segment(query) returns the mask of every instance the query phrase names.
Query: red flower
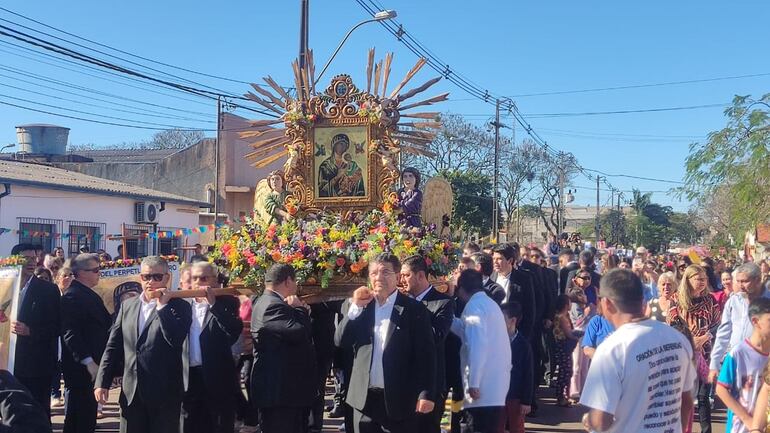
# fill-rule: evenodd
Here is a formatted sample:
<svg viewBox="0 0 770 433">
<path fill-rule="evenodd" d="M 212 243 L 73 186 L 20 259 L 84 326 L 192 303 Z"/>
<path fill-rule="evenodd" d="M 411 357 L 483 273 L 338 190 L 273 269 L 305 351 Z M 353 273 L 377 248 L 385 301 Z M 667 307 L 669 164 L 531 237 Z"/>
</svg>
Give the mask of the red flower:
<svg viewBox="0 0 770 433">
<path fill-rule="evenodd" d="M 252 255 L 253 256 L 249 256 L 247 259 L 248 264 L 253 267 L 254 266 L 255 266 L 257 261 L 256 257 Z"/>
<path fill-rule="evenodd" d="M 343 267 L 346 262 L 346 260 L 342 257 L 338 257 L 336 260 L 336 265 L 339 267 Z"/>
<path fill-rule="evenodd" d="M 427 266 L 431 266 L 433 262 L 432 261 L 431 259 L 426 257 L 425 260 L 425 262 Z"/>
<path fill-rule="evenodd" d="M 335 244 L 336 248 L 341 249 L 345 248 L 345 243 L 343 240 L 339 240 L 335 242 Z"/>
</svg>

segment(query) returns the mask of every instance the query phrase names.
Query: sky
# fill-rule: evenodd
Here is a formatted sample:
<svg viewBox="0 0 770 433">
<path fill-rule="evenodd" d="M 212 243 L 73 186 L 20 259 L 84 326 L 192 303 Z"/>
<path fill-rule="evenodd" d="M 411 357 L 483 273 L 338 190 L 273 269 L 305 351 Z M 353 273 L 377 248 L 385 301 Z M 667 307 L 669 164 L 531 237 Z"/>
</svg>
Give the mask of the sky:
<svg viewBox="0 0 770 433">
<path fill-rule="evenodd" d="M 398 24 L 452 70 L 492 94 L 511 96 L 533 129 L 555 150 L 573 153 L 583 167 L 609 173 L 681 182 L 690 143 L 704 140 L 708 133 L 725 126 L 724 110 L 735 95 L 760 95 L 770 92 L 770 56 L 766 56 L 766 20 L 770 13 L 770 2 L 759 0 L 735 2 L 711 1 L 581 2 L 553 1 L 361 0 L 376 9 L 396 9 Z M 298 55 L 299 1 L 263 1 L 135 0 L 130 2 L 27 0 L 3 0 L 0 7 L 111 48 L 99 47 L 0 10 L 0 24 L 160 77 L 151 67 L 177 77 L 164 77 L 174 81 L 189 80 L 239 96 L 250 89 L 247 84 L 269 75 L 282 85 L 293 85 L 291 62 Z M 156 131 L 97 124 L 11 107 L 7 103 L 85 118 L 149 127 L 216 128 L 216 102 L 87 67 L 0 34 L 0 146 L 16 142 L 14 126 L 27 123 L 51 123 L 71 128 L 70 143 L 103 145 L 146 140 Z M 347 73 L 363 88 L 368 48 L 376 47 L 378 59 L 394 51 L 391 81 L 400 80 L 418 58 L 376 22 L 357 29 L 328 68 L 324 82 L 339 73 Z M 310 41 L 319 71 L 348 29 L 370 16 L 356 0 L 310 0 Z M 450 91 L 450 101 L 435 106 L 443 111 L 462 114 L 480 126 L 494 116 L 494 106 L 474 98 L 444 79 L 432 89 L 434 94 Z M 609 175 L 606 181 L 629 196 L 632 188 L 653 192 L 653 200 L 683 212 L 689 205 L 666 192 L 678 184 Z M 570 182 L 578 205 L 596 205 L 595 181 L 580 175 Z M 36 29 L 129 60 L 137 65 L 42 35 Z M 419 84 L 439 74 L 425 67 L 410 84 Z M 187 72 L 109 50 L 116 49 L 195 72 Z M 608 203 L 611 195 L 604 184 L 599 202 Z M 613 114 L 585 114 L 653 109 L 660 111 Z M 524 129 L 514 129 L 517 142 L 526 137 Z M 648 86 L 652 84 L 704 80 L 686 84 Z M 236 109 L 235 114 L 256 118 L 254 113 Z M 621 90 L 581 91 L 632 86 Z M 513 124 L 511 116 L 503 116 L 502 122 Z"/>
</svg>

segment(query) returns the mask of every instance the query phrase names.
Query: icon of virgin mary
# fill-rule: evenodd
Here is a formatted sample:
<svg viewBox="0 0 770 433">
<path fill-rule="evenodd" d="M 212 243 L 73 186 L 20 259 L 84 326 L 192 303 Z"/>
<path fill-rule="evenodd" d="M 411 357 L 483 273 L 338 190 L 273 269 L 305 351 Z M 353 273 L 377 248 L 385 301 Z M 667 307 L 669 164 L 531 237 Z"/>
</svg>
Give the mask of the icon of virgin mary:
<svg viewBox="0 0 770 433">
<path fill-rule="evenodd" d="M 363 180 L 363 173 L 361 169 L 353 159 L 350 153 L 347 152 L 350 146 L 350 138 L 345 134 L 335 134 L 331 141 L 332 154 L 320 164 L 318 174 L 318 183 L 319 197 L 325 198 L 342 197 L 358 197 L 365 196 L 365 192 Z"/>
</svg>

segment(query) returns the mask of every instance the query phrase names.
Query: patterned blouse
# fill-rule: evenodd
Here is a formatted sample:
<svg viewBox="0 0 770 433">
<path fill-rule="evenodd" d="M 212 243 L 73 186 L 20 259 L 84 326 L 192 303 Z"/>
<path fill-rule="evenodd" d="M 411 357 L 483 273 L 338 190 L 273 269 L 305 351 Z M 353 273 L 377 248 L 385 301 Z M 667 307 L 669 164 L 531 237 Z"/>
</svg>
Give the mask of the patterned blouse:
<svg viewBox="0 0 770 433">
<path fill-rule="evenodd" d="M 721 311 L 717 302 L 710 293 L 705 293 L 704 295 L 693 299 L 688 313 L 685 317 L 681 317 L 676 303 L 672 303 L 669 311 L 668 320 L 669 324 L 677 319 L 681 319 L 685 320 L 692 334 L 693 338 L 701 336 L 711 332 L 715 334 L 716 329 L 720 323 L 721 315 Z M 705 359 L 709 359 L 713 341 L 709 340 L 704 343 L 702 352 Z"/>
</svg>

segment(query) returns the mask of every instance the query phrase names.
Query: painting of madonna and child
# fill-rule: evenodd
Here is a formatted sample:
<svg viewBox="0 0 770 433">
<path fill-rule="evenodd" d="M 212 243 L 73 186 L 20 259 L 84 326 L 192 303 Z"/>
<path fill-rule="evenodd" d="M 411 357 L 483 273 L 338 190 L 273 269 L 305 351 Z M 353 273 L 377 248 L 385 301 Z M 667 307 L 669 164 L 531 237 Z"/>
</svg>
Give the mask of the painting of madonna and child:
<svg viewBox="0 0 770 433">
<path fill-rule="evenodd" d="M 368 142 L 368 128 L 364 126 L 349 126 L 345 127 L 319 127 L 314 130 L 314 165 L 316 176 L 316 198 L 322 198 L 367 197 L 366 182 L 368 171 L 368 155 L 366 143 Z"/>
</svg>

